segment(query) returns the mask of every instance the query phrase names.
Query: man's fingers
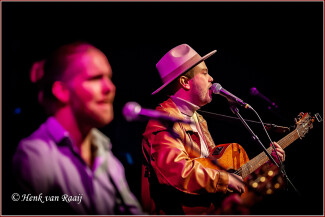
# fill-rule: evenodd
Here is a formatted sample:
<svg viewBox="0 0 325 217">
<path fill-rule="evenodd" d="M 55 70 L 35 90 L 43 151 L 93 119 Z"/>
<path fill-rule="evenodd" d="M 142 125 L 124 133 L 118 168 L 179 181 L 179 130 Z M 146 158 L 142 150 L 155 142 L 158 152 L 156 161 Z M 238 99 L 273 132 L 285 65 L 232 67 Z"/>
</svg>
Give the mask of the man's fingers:
<svg viewBox="0 0 325 217">
<path fill-rule="evenodd" d="M 283 152 L 277 151 L 277 153 L 281 161 L 284 161 L 285 159 L 285 153 L 282 151 Z M 273 150 L 272 156 L 275 158 L 277 158 L 277 156 L 275 152 Z"/>
<path fill-rule="evenodd" d="M 282 162 L 283 161 L 285 160 L 285 152 L 278 143 L 274 142 L 273 143 L 275 147 L 275 151 L 276 150 L 277 154 Z M 276 158 L 277 158 L 276 154 L 274 150 L 273 149 L 272 155 Z"/>
</svg>

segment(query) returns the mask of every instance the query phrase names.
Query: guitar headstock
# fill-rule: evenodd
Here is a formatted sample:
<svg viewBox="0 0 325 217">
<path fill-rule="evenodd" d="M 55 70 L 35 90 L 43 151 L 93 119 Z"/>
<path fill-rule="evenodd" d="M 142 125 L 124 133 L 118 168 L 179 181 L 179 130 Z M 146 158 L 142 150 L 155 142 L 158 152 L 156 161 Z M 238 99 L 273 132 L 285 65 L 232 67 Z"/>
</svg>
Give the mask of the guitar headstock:
<svg viewBox="0 0 325 217">
<path fill-rule="evenodd" d="M 301 140 L 306 134 L 307 134 L 309 130 L 313 128 L 313 123 L 315 120 L 315 119 L 319 122 L 323 121 L 322 120 L 321 116 L 317 113 L 313 116 L 312 116 L 308 113 L 303 113 L 301 112 L 295 120 L 296 124 L 296 129 L 298 134 Z"/>
</svg>

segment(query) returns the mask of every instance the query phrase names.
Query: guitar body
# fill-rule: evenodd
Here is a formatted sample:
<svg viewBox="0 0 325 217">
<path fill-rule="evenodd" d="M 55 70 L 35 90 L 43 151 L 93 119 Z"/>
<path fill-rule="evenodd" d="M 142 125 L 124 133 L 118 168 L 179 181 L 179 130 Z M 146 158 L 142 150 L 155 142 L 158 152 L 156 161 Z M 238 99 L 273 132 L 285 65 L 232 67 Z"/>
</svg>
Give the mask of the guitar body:
<svg viewBox="0 0 325 217">
<path fill-rule="evenodd" d="M 213 149 L 212 154 L 208 157 L 210 158 L 198 158 L 197 160 L 204 166 L 209 168 L 221 170 L 225 170 L 229 172 L 234 172 L 239 169 L 242 165 L 246 164 L 249 160 L 248 156 L 246 152 L 242 146 L 237 143 L 228 143 L 226 144 L 222 144 L 218 145 Z M 245 198 L 247 193 L 247 187 L 245 191 L 240 197 Z M 220 197 L 222 195 L 219 195 L 220 198 L 218 199 L 222 199 L 225 197 Z"/>
<path fill-rule="evenodd" d="M 222 144 L 218 145 L 212 150 L 212 154 L 207 158 L 199 158 L 197 159 L 203 166 L 215 169 L 221 170 L 225 170 L 230 172 L 238 169 L 243 165 L 249 161 L 248 155 L 242 146 L 236 143 L 228 143 L 226 144 Z"/>
</svg>

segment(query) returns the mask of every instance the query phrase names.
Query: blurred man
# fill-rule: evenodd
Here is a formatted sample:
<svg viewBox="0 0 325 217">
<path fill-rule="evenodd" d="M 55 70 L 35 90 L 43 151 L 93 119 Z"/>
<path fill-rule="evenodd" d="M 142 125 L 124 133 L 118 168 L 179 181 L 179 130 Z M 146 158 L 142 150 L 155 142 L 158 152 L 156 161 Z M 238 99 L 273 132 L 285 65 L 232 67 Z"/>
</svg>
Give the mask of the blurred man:
<svg viewBox="0 0 325 217">
<path fill-rule="evenodd" d="M 42 196 L 43 203 L 37 205 L 41 209 L 42 205 L 47 204 L 46 208 L 38 214 L 99 214 L 103 215 L 124 214 L 141 214 L 142 212 L 138 202 L 129 189 L 125 176 L 123 166 L 112 153 L 110 140 L 97 129 L 110 123 L 113 119 L 113 103 L 116 88 L 112 81 L 112 69 L 105 55 L 98 49 L 90 44 L 82 42 L 65 45 L 56 50 L 48 59 L 35 63 L 31 72 L 31 80 L 37 84 L 39 88 L 38 99 L 45 108 L 50 117 L 37 130 L 28 137 L 21 140 L 13 159 L 14 172 L 21 187 L 32 196 Z M 59 196 L 59 202 L 46 202 L 46 198 L 57 199 L 52 196 Z"/>
</svg>

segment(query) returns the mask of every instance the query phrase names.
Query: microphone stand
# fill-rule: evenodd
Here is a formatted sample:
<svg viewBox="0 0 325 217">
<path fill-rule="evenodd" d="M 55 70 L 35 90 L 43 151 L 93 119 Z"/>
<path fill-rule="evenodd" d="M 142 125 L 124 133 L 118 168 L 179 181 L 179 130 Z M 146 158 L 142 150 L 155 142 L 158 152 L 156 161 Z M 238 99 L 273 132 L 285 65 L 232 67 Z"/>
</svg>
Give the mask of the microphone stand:
<svg viewBox="0 0 325 217">
<path fill-rule="evenodd" d="M 274 164 L 278 167 L 281 172 L 286 179 L 288 183 L 292 186 L 295 192 L 299 195 L 300 195 L 299 191 L 298 191 L 290 180 L 285 171 L 284 168 L 283 164 L 280 161 L 281 165 L 282 166 L 279 166 L 271 155 L 270 155 L 265 147 L 257 136 L 252 130 L 239 113 L 239 109 L 233 104 L 231 103 L 230 105 L 230 109 L 239 119 L 243 124 L 247 130 L 251 133 L 252 137 L 252 139 L 260 145 L 267 156 L 272 162 Z"/>
</svg>

